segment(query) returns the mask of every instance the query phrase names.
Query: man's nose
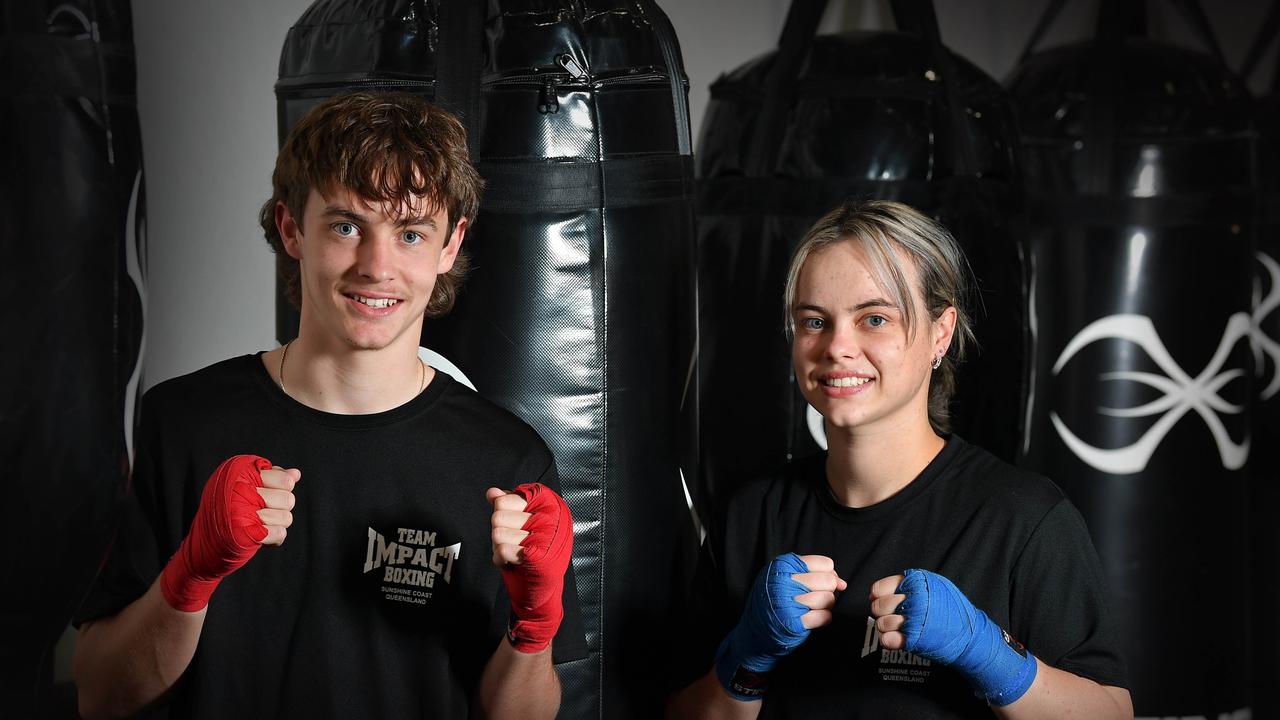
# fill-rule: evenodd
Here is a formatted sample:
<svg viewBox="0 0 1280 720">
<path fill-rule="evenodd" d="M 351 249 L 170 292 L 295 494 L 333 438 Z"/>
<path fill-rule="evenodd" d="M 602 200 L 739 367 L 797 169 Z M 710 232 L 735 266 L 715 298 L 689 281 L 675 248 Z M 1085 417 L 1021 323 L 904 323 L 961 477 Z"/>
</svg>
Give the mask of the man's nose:
<svg viewBox="0 0 1280 720">
<path fill-rule="evenodd" d="M 360 244 L 357 251 L 357 268 L 360 275 L 375 281 L 381 282 L 390 279 L 393 275 L 394 270 L 392 240 L 381 236 L 371 235 L 363 240 Z"/>
</svg>

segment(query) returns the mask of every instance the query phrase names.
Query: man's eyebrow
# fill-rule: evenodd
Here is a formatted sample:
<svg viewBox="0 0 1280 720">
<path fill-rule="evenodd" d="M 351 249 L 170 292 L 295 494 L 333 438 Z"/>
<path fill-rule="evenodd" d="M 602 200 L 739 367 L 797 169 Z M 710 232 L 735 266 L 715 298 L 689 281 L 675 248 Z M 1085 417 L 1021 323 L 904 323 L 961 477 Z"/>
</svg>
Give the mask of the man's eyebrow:
<svg viewBox="0 0 1280 720">
<path fill-rule="evenodd" d="M 358 213 L 348 208 L 339 206 L 327 206 L 322 214 L 322 217 L 330 218 L 331 217 L 340 217 L 360 223 L 366 222 L 366 218 Z"/>
<path fill-rule="evenodd" d="M 420 216 L 414 216 L 412 217 L 405 217 L 400 219 L 399 224 L 402 228 L 413 225 L 423 225 L 435 230 L 437 226 L 434 217 Z"/>
</svg>

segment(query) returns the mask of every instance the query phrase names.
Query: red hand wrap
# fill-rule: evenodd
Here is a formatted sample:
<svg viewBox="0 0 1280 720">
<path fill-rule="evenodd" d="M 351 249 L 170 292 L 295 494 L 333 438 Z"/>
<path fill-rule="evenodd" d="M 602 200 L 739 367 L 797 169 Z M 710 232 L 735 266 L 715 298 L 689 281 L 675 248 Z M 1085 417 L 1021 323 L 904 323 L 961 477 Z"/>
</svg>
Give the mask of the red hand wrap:
<svg viewBox="0 0 1280 720">
<path fill-rule="evenodd" d="M 194 612 L 205 607 L 220 580 L 247 562 L 256 552 L 268 531 L 256 512 L 267 506 L 257 489 L 263 485 L 260 471 L 271 467 L 269 460 L 253 455 L 237 455 L 223 462 L 210 477 L 204 488 L 200 504 L 188 534 L 161 574 L 161 590 L 168 604 L 179 611 Z"/>
<path fill-rule="evenodd" d="M 508 633 L 512 647 L 521 652 L 532 653 L 544 650 L 551 642 L 563 618 L 562 595 L 565 575 L 571 558 L 573 537 L 572 517 L 566 502 L 557 494 L 540 483 L 526 483 L 512 490 L 527 501 L 525 511 L 531 515 L 522 528 L 530 534 L 520 544 L 524 548 L 522 564 L 506 566 L 502 571 L 502 577 L 512 604 L 512 619 Z"/>
</svg>

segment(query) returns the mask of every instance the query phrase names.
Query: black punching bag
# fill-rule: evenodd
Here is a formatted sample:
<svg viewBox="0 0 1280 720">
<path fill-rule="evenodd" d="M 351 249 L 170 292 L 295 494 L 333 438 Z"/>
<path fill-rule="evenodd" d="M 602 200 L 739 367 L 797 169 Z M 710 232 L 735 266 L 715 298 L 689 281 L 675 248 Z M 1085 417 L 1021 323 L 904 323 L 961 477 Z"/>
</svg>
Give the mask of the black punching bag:
<svg viewBox="0 0 1280 720">
<path fill-rule="evenodd" d="M 673 32 L 665 15 L 650 0 L 504 0 L 490 3 L 350 2 L 323 0 L 313 5 L 292 29 L 282 54 L 278 91 L 282 136 L 318 99 L 355 88 L 391 88 L 421 93 L 460 113 L 487 189 L 465 245 L 473 266 L 454 311 L 424 328 L 424 344 L 456 366 L 480 393 L 515 412 L 538 430 L 556 455 L 565 495 L 575 517 L 574 566 L 591 657 L 561 667 L 563 718 L 659 717 L 665 691 L 651 680 L 669 660 L 672 645 L 655 639 L 673 624 L 667 615 L 687 583 L 697 543 L 682 483 L 696 467 L 694 253 L 691 157 L 684 72 Z M 291 309 L 282 305 L 281 340 L 293 334 Z"/>
<path fill-rule="evenodd" d="M 1253 253 L 1251 98 L 1218 58 L 1145 39 L 1145 2 L 1101 2 L 1097 39 L 1027 56 L 1010 80 L 1023 131 L 1028 196 L 1033 215 L 1031 246 L 1035 356 L 1031 439 L 1025 463 L 1061 484 L 1086 518 L 1109 580 L 1137 716 L 1222 717 L 1248 710 L 1250 680 L 1246 508 L 1253 365 L 1249 341 Z M 1202 15 L 1188 15 L 1209 36 Z M 1230 629 L 1215 625 L 1225 611 Z"/>
<path fill-rule="evenodd" d="M 814 37 L 826 1 L 794 0 L 777 50 L 722 76 L 714 85 L 699 143 L 700 344 L 703 501 L 717 507 L 745 479 L 826 446 L 821 421 L 795 387 L 784 326 L 783 289 L 790 256 L 811 223 L 849 197 L 902 200 L 941 220 L 957 236 L 978 278 L 982 300 L 972 305 L 979 348 L 959 367 L 958 394 L 953 410 L 955 432 L 1011 460 L 1017 455 L 1025 403 L 1025 291 L 1017 228 L 1021 208 L 1016 150 L 1018 138 L 1007 93 L 995 81 L 942 46 L 931 2 L 893 2 L 898 32 L 866 32 Z"/>
<path fill-rule="evenodd" d="M 1275 517 L 1280 508 L 1280 55 L 1276 58 L 1269 94 L 1258 103 L 1255 125 L 1259 133 L 1257 163 L 1259 182 L 1258 222 L 1253 305 L 1253 343 L 1256 385 L 1253 411 L 1255 444 L 1249 463 L 1251 477 L 1249 507 L 1253 616 L 1254 718 L 1280 717 L 1280 700 L 1273 682 L 1280 676 L 1280 574 L 1280 524 Z M 1251 77 L 1263 52 L 1272 47 L 1280 28 L 1280 1 L 1273 1 L 1240 73 L 1245 78 Z"/>
<path fill-rule="evenodd" d="M 0 346 L 0 371 L 6 379 L 0 399 L 0 437 L 4 476 L 0 576 L 0 715 L 18 718 L 48 714 L 37 710 L 38 695 L 49 681 L 53 647 L 98 572 L 110 540 L 127 483 L 142 344 L 142 263 L 144 259 L 140 137 L 135 101 L 135 74 L 129 1 L 48 0 L 0 5 L 0 200 L 0 231 L 6 254 L 0 274 L 6 298 L 2 312 L 7 338 Z"/>
</svg>

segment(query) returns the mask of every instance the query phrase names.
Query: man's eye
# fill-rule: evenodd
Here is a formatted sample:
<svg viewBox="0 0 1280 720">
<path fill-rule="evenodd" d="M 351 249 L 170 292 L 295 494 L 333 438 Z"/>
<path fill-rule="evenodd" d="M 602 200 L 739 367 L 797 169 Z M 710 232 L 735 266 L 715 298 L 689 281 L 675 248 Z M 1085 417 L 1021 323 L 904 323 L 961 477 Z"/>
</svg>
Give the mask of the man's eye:
<svg viewBox="0 0 1280 720">
<path fill-rule="evenodd" d="M 402 240 L 407 244 L 413 245 L 424 241 L 425 239 L 420 233 L 413 231 L 407 231 L 402 234 Z"/>
<path fill-rule="evenodd" d="M 333 225 L 334 232 L 338 235 L 344 237 L 348 237 L 356 235 L 358 232 L 358 228 L 353 223 L 345 222 L 341 222 Z"/>
<path fill-rule="evenodd" d="M 806 329 L 811 330 L 821 330 L 825 324 L 823 318 L 812 317 L 801 319 L 801 326 Z"/>
</svg>

